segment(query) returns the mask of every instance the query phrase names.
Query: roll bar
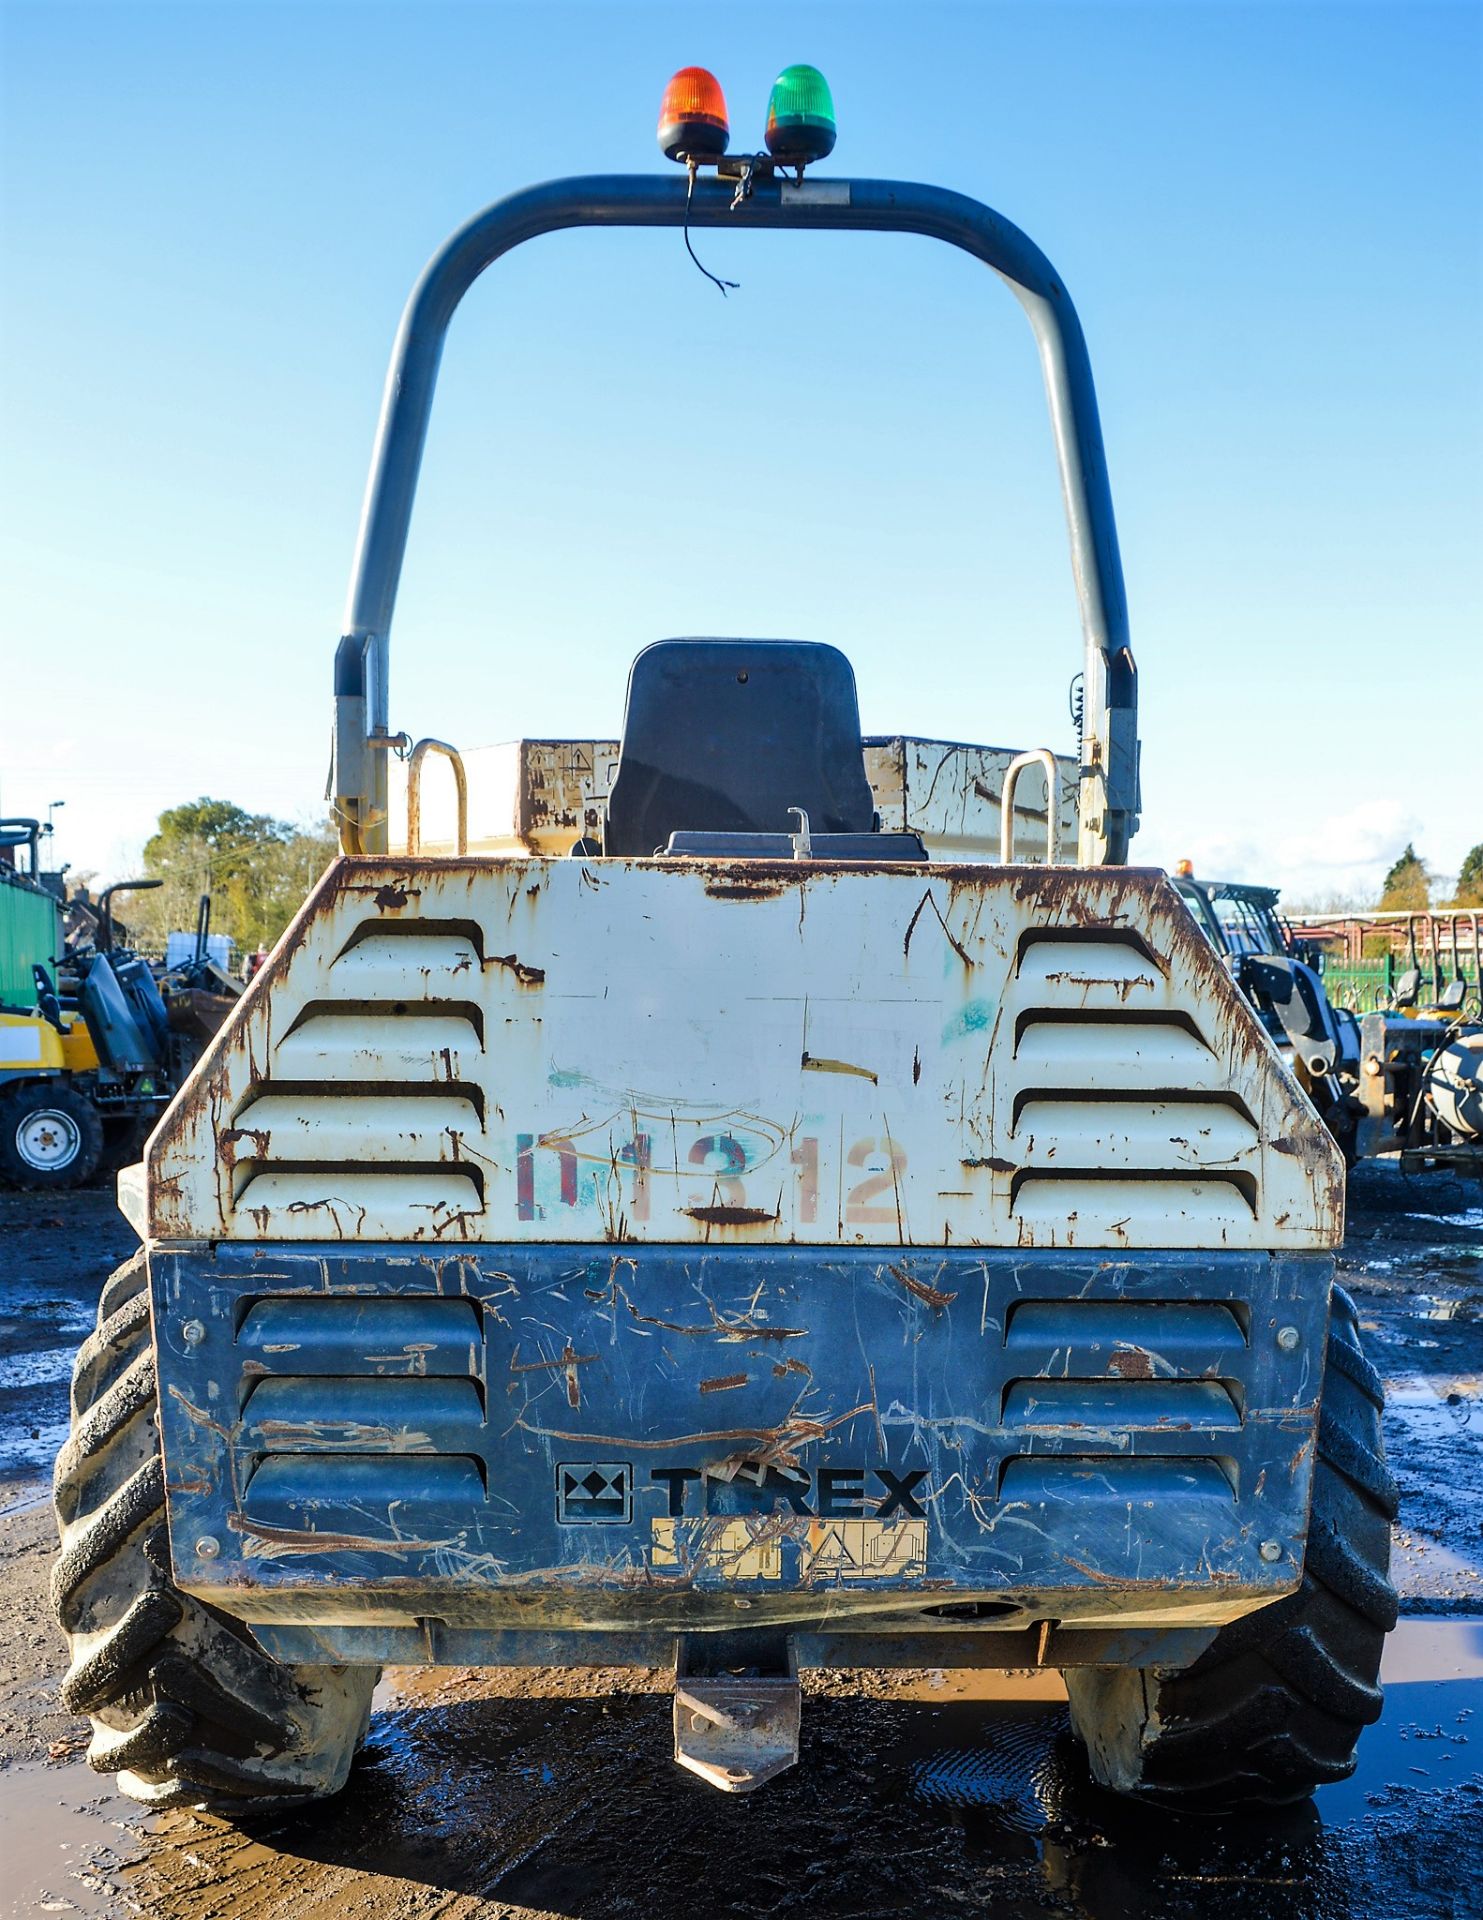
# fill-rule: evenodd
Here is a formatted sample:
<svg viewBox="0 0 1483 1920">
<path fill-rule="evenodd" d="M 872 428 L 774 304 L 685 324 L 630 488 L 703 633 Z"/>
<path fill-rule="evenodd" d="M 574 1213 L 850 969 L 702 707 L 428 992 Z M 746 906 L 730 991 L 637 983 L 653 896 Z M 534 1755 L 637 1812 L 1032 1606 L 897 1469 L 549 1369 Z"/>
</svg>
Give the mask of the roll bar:
<svg viewBox="0 0 1483 1920">
<path fill-rule="evenodd" d="M 38 879 L 40 871 L 39 842 L 42 829 L 39 820 L 28 817 L 0 817 L 0 847 L 7 848 L 25 846 L 29 849 L 29 878 Z"/>
<path fill-rule="evenodd" d="M 114 883 L 102 890 L 97 901 L 98 927 L 94 942 L 95 952 L 102 953 L 112 951 L 114 931 L 112 913 L 112 897 L 119 892 L 153 890 L 162 887 L 163 881 L 157 878 L 141 878 L 130 881 Z"/>
<path fill-rule="evenodd" d="M 1128 640 L 1126 602 L 1104 451 L 1085 337 L 1070 299 L 1049 261 L 1021 230 L 984 205 L 961 194 L 921 184 L 873 180 L 760 178 L 735 212 L 732 182 L 703 176 L 696 181 L 688 215 L 691 226 L 916 233 L 947 242 L 983 261 L 1010 287 L 1030 320 L 1038 346 L 1058 460 L 1084 638 L 1079 860 L 1088 865 L 1124 862 L 1139 810 L 1136 675 Z M 582 176 L 530 187 L 490 206 L 452 236 L 426 267 L 405 310 L 392 354 L 335 666 L 335 723 L 331 794 L 346 852 L 383 853 L 387 846 L 389 636 L 420 464 L 446 329 L 461 299 L 484 269 L 519 244 L 546 233 L 581 226 L 679 227 L 687 217 L 684 176 Z"/>
</svg>

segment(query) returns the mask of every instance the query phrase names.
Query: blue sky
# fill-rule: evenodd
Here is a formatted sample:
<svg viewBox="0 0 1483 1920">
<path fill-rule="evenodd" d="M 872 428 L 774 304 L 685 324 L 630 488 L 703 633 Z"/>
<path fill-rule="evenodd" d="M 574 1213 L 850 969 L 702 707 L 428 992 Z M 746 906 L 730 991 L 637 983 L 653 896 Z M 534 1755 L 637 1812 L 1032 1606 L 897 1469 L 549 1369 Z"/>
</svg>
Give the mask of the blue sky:
<svg viewBox="0 0 1483 1920">
<path fill-rule="evenodd" d="M 925 177 L 982 197 L 1032 233 L 1065 275 L 1086 326 L 1101 400 L 1141 678 L 1145 816 L 1133 857 L 1282 882 L 1296 895 L 1365 892 L 1408 837 L 1445 873 L 1483 833 L 1483 10 L 1475 4 L 760 4 L 117 4 L 1 6 L 0 548 L 6 633 L 0 811 L 39 812 L 59 797 L 58 852 L 77 866 L 119 874 L 164 806 L 207 792 L 291 817 L 318 811 L 327 757 L 329 674 L 386 360 L 405 292 L 445 233 L 502 192 L 562 172 L 664 168 L 653 139 L 659 92 L 675 66 L 709 64 L 728 90 L 736 147 L 758 141 L 769 82 L 786 61 L 813 60 L 832 80 L 842 130 L 829 172 Z M 392 724 L 473 745 L 518 735 L 615 732 L 632 654 L 669 632 L 788 634 L 837 642 L 855 661 L 867 729 L 1064 748 L 1079 636 L 1044 404 L 1029 333 L 1013 300 L 971 261 L 917 239 L 706 233 L 701 257 L 742 286 L 723 303 L 669 233 L 553 235 L 498 266 L 465 302 L 447 353 L 393 639 Z"/>
</svg>

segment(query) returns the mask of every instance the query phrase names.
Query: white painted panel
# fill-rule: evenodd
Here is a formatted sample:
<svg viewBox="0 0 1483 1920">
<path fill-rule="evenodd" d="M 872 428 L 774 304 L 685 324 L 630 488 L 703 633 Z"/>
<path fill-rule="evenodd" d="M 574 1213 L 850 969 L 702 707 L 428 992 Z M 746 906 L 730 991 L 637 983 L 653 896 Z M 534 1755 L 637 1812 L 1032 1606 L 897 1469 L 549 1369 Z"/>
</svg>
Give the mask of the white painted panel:
<svg viewBox="0 0 1483 1920">
<path fill-rule="evenodd" d="M 940 861 L 998 861 L 1001 847 L 1001 802 L 1005 770 L 1021 750 L 898 736 L 866 739 L 865 764 L 884 830 L 919 832 L 932 859 Z M 1043 862 L 1046 850 L 1046 795 L 1044 774 L 1037 765 L 1021 775 L 1015 796 L 1015 858 Z M 1060 855 L 1063 860 L 1074 854 L 1077 836 L 1078 763 L 1073 756 L 1057 756 Z"/>
<path fill-rule="evenodd" d="M 1091 1074 L 1110 1065 L 1121 1071 L 1125 1066 L 1136 1075 L 1136 1084 L 1153 1084 L 1149 1076 L 1160 1076 L 1163 1085 L 1176 1086 L 1206 1084 L 1198 1077 L 1208 1074 L 1215 1061 L 1211 1049 L 1199 1038 L 1177 1025 L 1123 1023 L 1092 1020 L 1062 1021 L 1033 1021 L 1024 1028 L 1013 1053 L 1020 1080 L 1030 1082 L 1037 1073 L 1075 1068 Z M 1105 1077 L 1097 1084 L 1118 1084 L 1115 1077 L 1109 1082 Z"/>
<path fill-rule="evenodd" d="M 457 1147 L 484 1183 L 433 1220 L 425 1203 L 354 1195 L 391 1238 L 833 1245 L 1328 1246 L 1338 1234 L 1342 1187 L 1333 1147 L 1164 878 L 1139 872 L 654 861 L 341 861 L 217 1040 L 150 1145 L 150 1220 L 158 1237 L 261 1237 L 265 1193 L 274 1229 L 312 1238 L 352 1179 L 405 1181 L 409 1162 L 451 1172 L 450 1081 L 481 1088 L 483 1109 L 462 1108 Z M 217 1159 L 251 1161 L 265 1106 L 273 1159 L 288 1129 L 294 1161 L 354 1162 L 351 1174 L 295 1174 L 291 1202 L 255 1183 L 234 1207 Z M 1046 1019 L 1084 988 L 1017 960 L 1072 951 L 1107 972 L 1089 1019 Z M 1150 964 L 1123 942 L 1026 940 L 1025 935 L 1099 924 L 1133 934 L 1153 955 L 1154 989 L 1137 983 Z M 1229 1095 L 1260 1119 L 1255 1127 L 1230 1105 L 1163 1100 L 1169 1090 Z M 1241 1171 L 1256 1207 L 1232 1186 L 1186 1178 L 1222 1164 Z M 1060 1165 L 1107 1174 L 1084 1184 L 1016 1178 Z M 425 983 L 453 972 L 455 1006 L 428 1007 Z M 314 1086 L 348 1088 L 341 1100 L 303 1101 Z M 389 1089 L 410 1084 L 429 1092 L 402 1102 Z"/>
<path fill-rule="evenodd" d="M 7 1067 L 40 1064 L 42 1057 L 42 1027 L 39 1019 L 22 1021 L 13 1020 L 0 1023 L 0 1059 Z"/>
</svg>

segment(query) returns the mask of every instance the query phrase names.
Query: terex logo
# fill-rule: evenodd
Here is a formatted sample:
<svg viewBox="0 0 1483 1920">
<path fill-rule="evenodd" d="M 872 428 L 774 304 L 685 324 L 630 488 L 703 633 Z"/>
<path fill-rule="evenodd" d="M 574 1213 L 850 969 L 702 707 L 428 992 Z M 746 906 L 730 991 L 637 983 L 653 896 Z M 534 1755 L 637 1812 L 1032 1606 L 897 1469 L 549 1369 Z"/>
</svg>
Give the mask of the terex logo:
<svg viewBox="0 0 1483 1920">
<path fill-rule="evenodd" d="M 816 1475 L 747 1461 L 729 1475 L 692 1467 L 652 1468 L 649 1479 L 667 1488 L 667 1515 L 673 1519 L 694 1511 L 708 1516 L 776 1511 L 780 1506 L 801 1517 L 818 1518 L 924 1519 L 926 1514 L 917 1491 L 928 1478 L 927 1469 L 897 1473 L 888 1469 L 851 1466 L 820 1469 Z"/>
</svg>

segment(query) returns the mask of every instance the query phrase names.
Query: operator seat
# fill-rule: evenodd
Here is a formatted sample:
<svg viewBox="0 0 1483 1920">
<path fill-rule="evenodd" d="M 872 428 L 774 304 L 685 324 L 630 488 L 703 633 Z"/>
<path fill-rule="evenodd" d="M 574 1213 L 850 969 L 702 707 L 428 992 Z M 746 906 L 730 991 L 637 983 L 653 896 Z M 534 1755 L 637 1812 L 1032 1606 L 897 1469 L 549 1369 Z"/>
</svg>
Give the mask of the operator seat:
<svg viewBox="0 0 1483 1920">
<path fill-rule="evenodd" d="M 608 804 L 604 851 L 608 856 L 651 857 L 678 834 L 788 834 L 794 825 L 789 808 L 802 808 L 817 834 L 871 834 L 876 826 L 874 800 L 865 769 L 854 675 L 846 657 L 830 645 L 784 640 L 680 638 L 661 641 L 640 652 L 631 669 L 618 767 Z"/>
</svg>

